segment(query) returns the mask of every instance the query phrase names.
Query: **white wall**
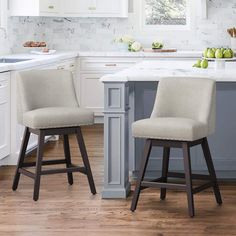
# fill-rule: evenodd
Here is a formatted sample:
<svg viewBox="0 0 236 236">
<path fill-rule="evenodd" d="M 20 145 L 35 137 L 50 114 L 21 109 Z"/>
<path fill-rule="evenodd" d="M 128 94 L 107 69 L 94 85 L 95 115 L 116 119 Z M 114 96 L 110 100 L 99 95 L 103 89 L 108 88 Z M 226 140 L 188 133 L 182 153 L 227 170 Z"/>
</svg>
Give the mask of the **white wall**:
<svg viewBox="0 0 236 236">
<path fill-rule="evenodd" d="M 226 32 L 226 28 L 236 26 L 236 0 L 207 0 L 208 6 L 208 19 L 203 19 L 200 17 L 201 13 L 197 8 L 194 10 L 192 30 L 185 32 L 171 31 L 173 32 L 161 32 L 155 31 L 148 34 L 140 31 L 139 26 L 139 18 L 137 14 L 131 14 L 129 19 L 123 19 L 73 18 L 65 18 L 27 17 L 13 17 L 9 19 L 9 35 L 11 47 L 14 51 L 18 52 L 23 50 L 22 43 L 28 40 L 42 40 L 46 41 L 53 47 L 57 49 L 100 50 L 113 50 L 117 47 L 111 42 L 117 35 L 124 34 L 129 34 L 133 35 L 146 46 L 149 46 L 153 39 L 157 38 L 163 40 L 168 47 L 176 47 L 179 49 L 202 49 L 208 46 L 229 46 L 230 40 Z M 195 0 L 195 2 L 200 2 L 200 0 Z"/>
</svg>

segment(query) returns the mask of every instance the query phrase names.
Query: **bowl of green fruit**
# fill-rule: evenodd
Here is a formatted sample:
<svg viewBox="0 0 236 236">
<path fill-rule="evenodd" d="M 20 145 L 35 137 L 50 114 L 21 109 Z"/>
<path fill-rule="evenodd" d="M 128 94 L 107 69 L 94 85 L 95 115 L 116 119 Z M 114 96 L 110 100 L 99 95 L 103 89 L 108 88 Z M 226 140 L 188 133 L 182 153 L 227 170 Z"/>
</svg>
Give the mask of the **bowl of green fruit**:
<svg viewBox="0 0 236 236">
<path fill-rule="evenodd" d="M 230 48 L 225 48 L 221 47 L 223 48 L 206 48 L 203 53 L 203 58 L 210 61 L 214 61 L 215 63 L 215 69 L 225 69 L 225 63 L 228 61 L 232 61 L 236 60 L 236 59 L 234 56 L 234 51 Z"/>
</svg>

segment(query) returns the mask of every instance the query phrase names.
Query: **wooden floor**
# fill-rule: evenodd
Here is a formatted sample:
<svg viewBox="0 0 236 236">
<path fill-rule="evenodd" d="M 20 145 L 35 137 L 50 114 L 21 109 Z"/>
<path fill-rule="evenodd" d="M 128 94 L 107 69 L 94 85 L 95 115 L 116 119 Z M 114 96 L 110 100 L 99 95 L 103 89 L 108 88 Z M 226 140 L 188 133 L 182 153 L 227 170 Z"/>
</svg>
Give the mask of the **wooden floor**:
<svg viewBox="0 0 236 236">
<path fill-rule="evenodd" d="M 139 236 L 186 235 L 236 235 L 236 184 L 232 184 L 221 183 L 222 192 L 224 204 L 218 207 L 211 191 L 207 191 L 195 196 L 196 217 L 192 219 L 188 218 L 186 197 L 183 192 L 172 191 L 168 191 L 166 201 L 159 201 L 159 190 L 145 190 L 141 195 L 137 211 L 133 213 L 129 211 L 131 200 L 131 196 L 126 200 L 102 200 L 100 194 L 102 189 L 103 173 L 103 143 L 102 126 L 83 129 L 93 172 L 98 193 L 95 197 L 91 195 L 88 186 L 86 176 L 79 174 L 74 174 L 74 186 L 68 186 L 66 175 L 43 176 L 41 185 L 40 198 L 38 202 L 32 201 L 33 184 L 32 180 L 26 177 L 22 176 L 18 190 L 12 193 L 11 186 L 15 167 L 0 167 L 0 236 L 10 235 L 25 236 L 72 236 L 76 235 L 81 236 L 116 236 L 120 235 Z M 51 143 L 46 147 L 45 155 L 45 159 L 52 158 L 63 157 L 62 141 Z M 71 148 L 74 162 L 81 163 L 80 157 L 74 137 L 71 137 Z"/>
</svg>

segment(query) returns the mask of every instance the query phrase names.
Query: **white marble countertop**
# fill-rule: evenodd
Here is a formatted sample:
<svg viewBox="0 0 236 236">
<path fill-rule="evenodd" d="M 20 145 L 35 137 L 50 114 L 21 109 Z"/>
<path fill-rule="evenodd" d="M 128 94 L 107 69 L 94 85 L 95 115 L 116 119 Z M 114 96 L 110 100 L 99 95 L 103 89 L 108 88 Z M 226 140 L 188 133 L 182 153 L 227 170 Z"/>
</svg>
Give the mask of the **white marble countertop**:
<svg viewBox="0 0 236 236">
<path fill-rule="evenodd" d="M 174 58 L 187 58 L 191 59 L 196 58 L 200 58 L 203 52 L 197 51 L 179 51 L 172 53 L 158 53 L 136 52 L 127 52 L 113 51 L 107 52 L 97 51 L 68 51 L 60 52 L 60 51 L 56 53 L 51 55 L 37 55 L 28 53 L 20 54 L 16 54 L 6 55 L 0 56 L 0 58 L 8 58 L 27 59 L 31 59 L 31 60 L 15 63 L 0 63 L 0 72 L 9 71 L 20 70 L 33 67 L 44 65 L 72 58 L 79 57 L 83 58 L 84 57 L 124 57 L 135 58 L 133 57 L 140 58 L 151 58 L 160 59 L 165 58 L 163 59 Z"/>
<path fill-rule="evenodd" d="M 236 62 L 230 62 L 226 63 L 226 68 L 221 70 L 215 70 L 214 66 L 214 62 L 210 62 L 208 69 L 204 69 L 194 68 L 192 66 L 195 62 L 195 60 L 178 60 L 180 61 L 172 60 L 157 60 L 153 61 L 144 61 L 135 65 L 135 66 L 112 75 L 107 75 L 103 76 L 100 80 L 102 82 L 114 82 L 143 81 L 159 81 L 160 78 L 167 77 L 174 77 L 172 76 L 181 77 L 198 77 L 215 79 L 216 81 L 225 82 L 236 82 Z"/>
<path fill-rule="evenodd" d="M 49 55 L 37 55 L 28 53 L 20 54 L 16 54 L 6 55 L 0 56 L 0 58 L 8 58 L 27 59 L 31 59 L 31 60 L 15 63 L 0 63 L 0 72 L 19 70 L 25 69 L 29 68 L 48 64 L 60 61 L 60 60 L 64 60 L 77 57 L 126 57 L 135 58 L 133 57 L 140 58 L 192 58 L 201 57 L 201 51 L 180 51 L 173 53 L 158 53 L 136 52 L 128 52 L 112 51 L 108 52 L 98 51 L 70 51 L 60 52 L 60 51 L 56 53 Z"/>
<path fill-rule="evenodd" d="M 60 61 L 69 59 L 74 58 L 78 56 L 78 52 L 74 51 L 76 52 L 59 52 L 54 54 L 48 55 L 38 55 L 27 53 L 29 54 L 14 54 L 10 55 L 0 56 L 0 58 L 7 58 L 28 59 L 32 59 L 26 61 L 14 63 L 0 63 L 0 72 L 19 70 L 20 70 L 33 67 L 49 64 Z"/>
</svg>

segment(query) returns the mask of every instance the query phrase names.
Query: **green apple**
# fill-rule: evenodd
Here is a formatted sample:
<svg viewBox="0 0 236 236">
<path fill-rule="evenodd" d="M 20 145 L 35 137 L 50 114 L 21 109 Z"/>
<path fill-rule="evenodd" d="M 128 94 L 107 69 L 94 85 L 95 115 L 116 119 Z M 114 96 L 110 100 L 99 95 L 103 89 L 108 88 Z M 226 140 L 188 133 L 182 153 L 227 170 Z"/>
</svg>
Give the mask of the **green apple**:
<svg viewBox="0 0 236 236">
<path fill-rule="evenodd" d="M 231 54 L 232 59 L 234 56 L 234 51 L 231 49 L 230 48 Z"/>
<path fill-rule="evenodd" d="M 223 54 L 224 58 L 232 58 L 232 54 L 231 49 L 226 49 Z"/>
<path fill-rule="evenodd" d="M 201 68 L 201 60 L 197 60 L 197 61 L 193 66 L 193 67 L 200 68 Z"/>
<path fill-rule="evenodd" d="M 215 53 L 215 56 L 218 60 L 219 59 L 223 58 L 223 54 L 221 50 L 222 49 L 217 49 Z"/>
<path fill-rule="evenodd" d="M 223 54 L 226 49 L 222 47 L 220 50 L 221 50 L 222 54 Z"/>
<path fill-rule="evenodd" d="M 209 48 L 206 48 L 203 53 L 203 55 L 206 59 L 207 57 L 207 55 Z"/>
<path fill-rule="evenodd" d="M 215 58 L 215 52 L 211 49 L 209 49 L 207 53 L 207 58 Z"/>
<path fill-rule="evenodd" d="M 217 49 L 218 48 L 214 48 L 213 46 L 212 51 L 215 53 Z"/>
<path fill-rule="evenodd" d="M 201 68 L 205 69 L 208 68 L 208 60 L 205 59 L 201 61 Z"/>
</svg>

